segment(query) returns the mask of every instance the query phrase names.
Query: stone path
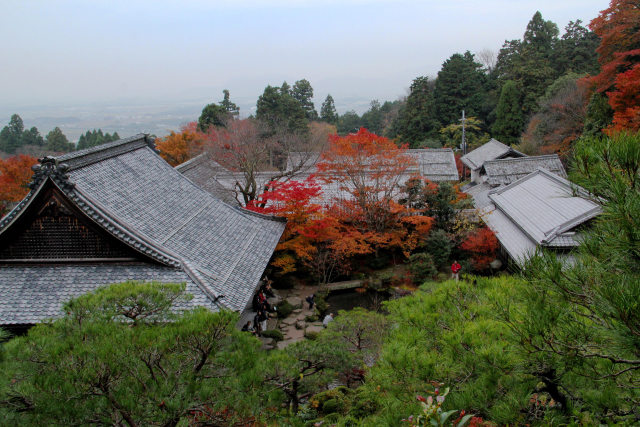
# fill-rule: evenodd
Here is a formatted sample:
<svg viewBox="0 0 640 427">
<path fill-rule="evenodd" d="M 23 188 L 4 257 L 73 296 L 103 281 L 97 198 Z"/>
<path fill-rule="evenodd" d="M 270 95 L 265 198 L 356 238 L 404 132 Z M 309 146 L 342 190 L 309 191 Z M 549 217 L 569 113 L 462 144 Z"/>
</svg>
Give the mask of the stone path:
<svg viewBox="0 0 640 427">
<path fill-rule="evenodd" d="M 297 284 L 292 289 L 282 290 L 276 290 L 281 300 L 287 300 L 294 308 L 293 312 L 285 319 L 269 319 L 268 324 L 268 329 L 278 329 L 283 333 L 284 339 L 276 344 L 275 348 L 281 349 L 295 342 L 305 339 L 305 334 L 309 332 L 318 332 L 324 329 L 320 321 L 308 323 L 305 319 L 315 314 L 314 310 L 309 310 L 308 304 L 305 300 L 308 296 L 318 291 L 319 286 L 312 286 Z M 274 347 L 273 339 L 261 339 L 265 344 L 265 348 Z"/>
</svg>

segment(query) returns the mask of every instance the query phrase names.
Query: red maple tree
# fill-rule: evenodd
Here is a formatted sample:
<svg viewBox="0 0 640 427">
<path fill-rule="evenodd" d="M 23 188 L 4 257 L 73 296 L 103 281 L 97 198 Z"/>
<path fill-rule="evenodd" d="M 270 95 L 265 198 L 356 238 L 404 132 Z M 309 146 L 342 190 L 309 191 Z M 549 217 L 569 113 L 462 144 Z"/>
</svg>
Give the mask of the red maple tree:
<svg viewBox="0 0 640 427">
<path fill-rule="evenodd" d="M 498 241 L 494 233 L 489 229 L 485 227 L 476 230 L 470 233 L 467 238 L 460 246 L 460 248 L 470 253 L 472 257 L 472 263 L 475 270 L 482 270 L 487 269 L 489 265 L 496 257 L 496 252 L 499 246 Z"/>
<path fill-rule="evenodd" d="M 407 171 L 415 164 L 415 160 L 406 154 L 407 146 L 399 146 L 387 138 L 376 135 L 363 128 L 356 133 L 345 136 L 330 135 L 328 148 L 323 154 L 318 166 L 320 177 L 325 183 L 338 185 L 339 197 L 335 197 L 334 204 L 328 209 L 329 215 L 337 219 L 342 226 L 342 243 L 351 247 L 362 253 L 384 249 L 399 248 L 407 256 L 427 234 L 433 223 L 433 218 L 420 215 L 417 211 L 401 205 L 396 201 L 401 190 L 402 181 L 406 179 Z"/>
<path fill-rule="evenodd" d="M 613 123 L 606 131 L 610 133 L 626 129 L 640 130 L 640 33 L 638 27 L 640 20 L 640 6 L 636 0 L 611 0 L 609 8 L 602 11 L 599 16 L 593 19 L 588 27 L 601 38 L 601 43 L 597 49 L 601 70 L 599 74 L 588 79 L 596 91 L 606 93 L 614 113 Z"/>
<path fill-rule="evenodd" d="M 173 131 L 167 136 L 163 138 L 159 138 L 156 143 L 156 147 L 159 151 L 160 156 L 168 162 L 171 166 L 176 166 L 194 157 L 202 152 L 205 139 L 204 135 L 198 131 L 196 122 L 191 122 L 181 127 L 179 134 Z"/>
<path fill-rule="evenodd" d="M 4 159 L 0 159 L 0 216 L 4 215 L 11 204 L 20 201 L 29 191 L 28 185 L 33 174 L 31 167 L 38 162 L 35 157 L 24 155 L 18 155 Z"/>
</svg>

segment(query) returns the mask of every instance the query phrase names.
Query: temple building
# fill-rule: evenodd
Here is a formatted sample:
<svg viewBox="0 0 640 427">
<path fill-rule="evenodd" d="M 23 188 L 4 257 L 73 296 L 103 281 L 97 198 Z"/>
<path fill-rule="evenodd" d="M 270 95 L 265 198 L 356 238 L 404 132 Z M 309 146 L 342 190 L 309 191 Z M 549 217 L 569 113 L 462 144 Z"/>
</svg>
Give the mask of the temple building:
<svg viewBox="0 0 640 427">
<path fill-rule="evenodd" d="M 227 309 L 239 312 L 246 310 L 285 227 L 284 219 L 261 215 L 226 204 L 198 186 L 159 157 L 149 136 L 142 134 L 133 137 L 60 156 L 43 158 L 35 167 L 29 194 L 0 221 L 0 325 L 16 331 L 61 315 L 62 303 L 104 285 L 131 280 L 186 284 L 186 291 L 194 297 L 177 305 L 177 310 L 203 306 L 211 310 Z"/>
</svg>

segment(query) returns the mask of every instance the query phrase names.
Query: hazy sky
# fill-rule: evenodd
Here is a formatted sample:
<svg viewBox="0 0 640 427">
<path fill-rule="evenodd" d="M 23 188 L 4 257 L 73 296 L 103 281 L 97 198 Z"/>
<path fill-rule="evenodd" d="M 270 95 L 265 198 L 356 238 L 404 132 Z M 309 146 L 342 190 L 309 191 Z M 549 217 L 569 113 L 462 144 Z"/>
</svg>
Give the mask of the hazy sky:
<svg viewBox="0 0 640 427">
<path fill-rule="evenodd" d="M 568 21 L 579 19 L 587 23 L 609 5 L 607 0 L 456 0 L 442 1 L 328 0 L 195 0 L 63 1 L 0 0 L 0 107 L 17 111 L 24 106 L 177 102 L 201 99 L 221 100 L 223 88 L 229 88 L 232 98 L 244 107 L 245 116 L 267 84 L 277 85 L 305 78 L 313 84 L 317 109 L 328 92 L 340 106 L 350 99 L 368 99 L 392 100 L 404 94 L 414 78 L 421 75 L 435 76 L 443 61 L 455 52 L 493 50 L 497 53 L 505 39 L 521 38 L 527 23 L 536 11 L 558 24 L 561 32 Z"/>
</svg>

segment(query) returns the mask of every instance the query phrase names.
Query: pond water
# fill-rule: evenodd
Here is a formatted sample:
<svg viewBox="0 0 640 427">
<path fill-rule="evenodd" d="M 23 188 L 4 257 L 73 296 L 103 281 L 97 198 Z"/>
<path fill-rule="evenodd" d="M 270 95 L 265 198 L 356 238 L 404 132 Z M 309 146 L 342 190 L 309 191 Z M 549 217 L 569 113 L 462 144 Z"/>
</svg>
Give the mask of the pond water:
<svg viewBox="0 0 640 427">
<path fill-rule="evenodd" d="M 385 292 L 379 292 L 368 290 L 365 292 L 356 292 L 355 289 L 346 289 L 342 290 L 333 291 L 326 297 L 326 301 L 328 304 L 328 310 L 331 312 L 336 313 L 340 310 L 350 310 L 356 307 L 361 307 L 370 310 L 380 311 L 383 302 L 389 299 L 389 294 Z"/>
</svg>

